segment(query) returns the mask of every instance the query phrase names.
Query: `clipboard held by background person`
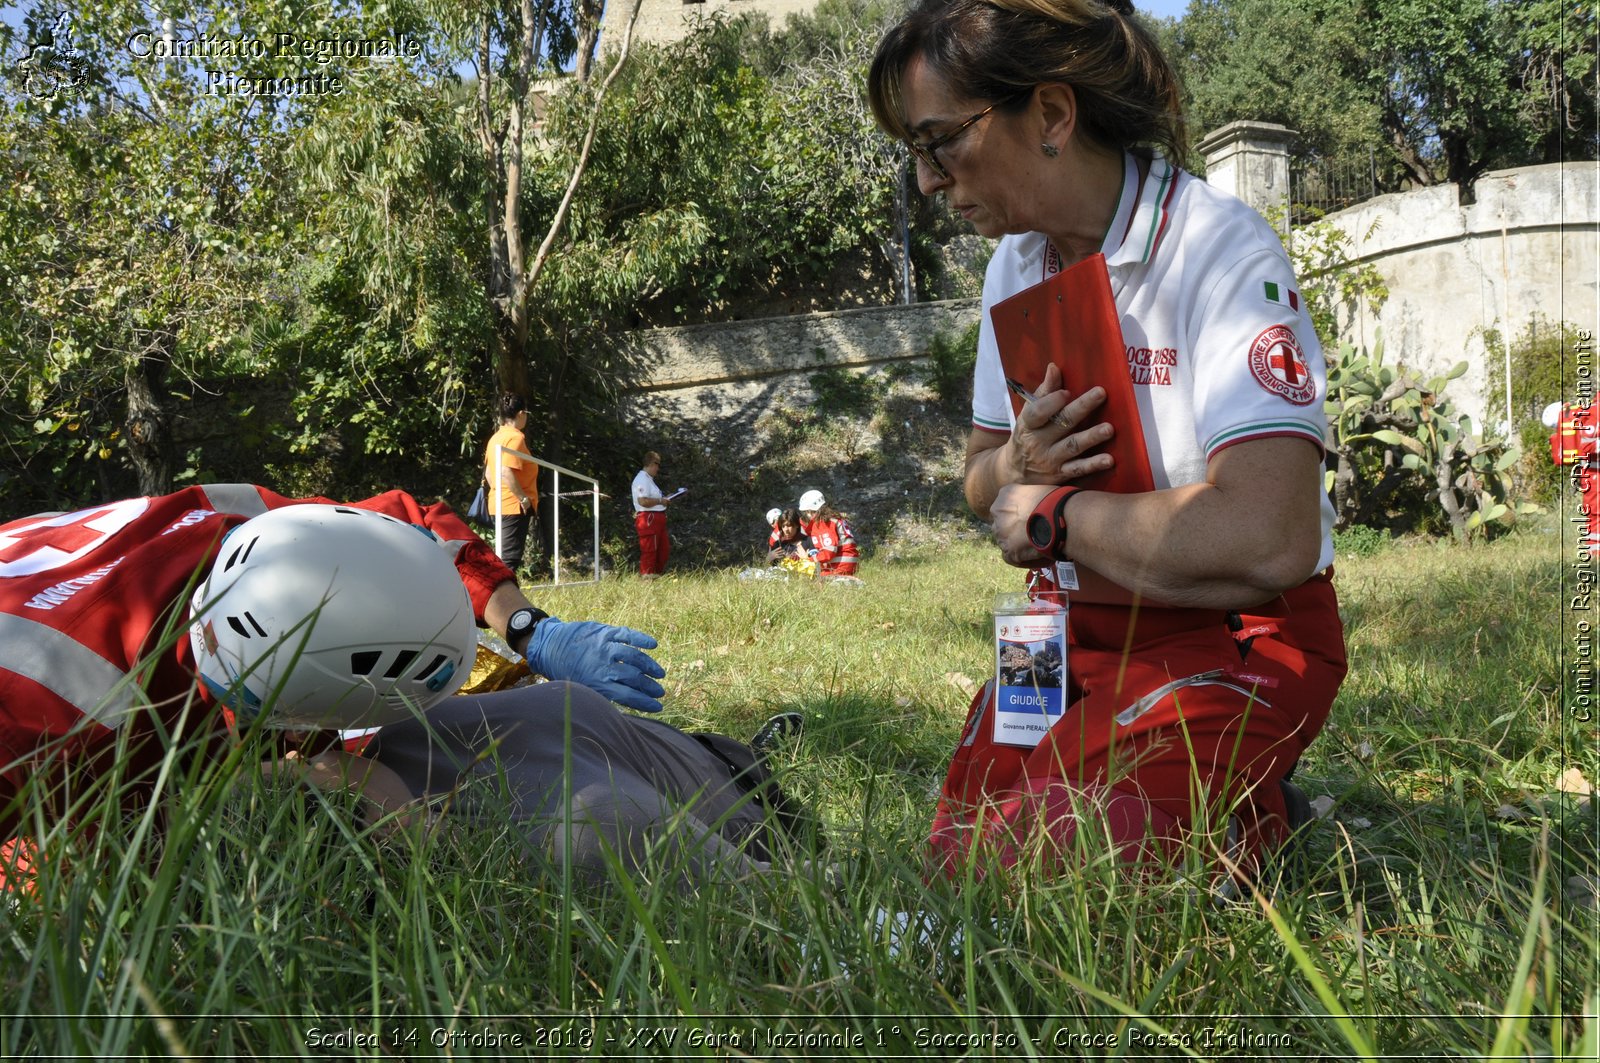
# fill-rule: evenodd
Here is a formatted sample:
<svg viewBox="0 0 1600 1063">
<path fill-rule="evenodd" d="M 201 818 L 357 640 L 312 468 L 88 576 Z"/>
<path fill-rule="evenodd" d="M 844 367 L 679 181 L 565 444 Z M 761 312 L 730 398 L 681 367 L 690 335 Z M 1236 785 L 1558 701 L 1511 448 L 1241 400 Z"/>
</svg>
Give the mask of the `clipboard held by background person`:
<svg viewBox="0 0 1600 1063">
<path fill-rule="evenodd" d="M 1075 397 L 1097 385 L 1105 389 L 1106 400 L 1096 411 L 1097 420 L 1111 423 L 1116 431 L 1111 440 L 1088 453 L 1110 452 L 1114 460 L 1113 468 L 1074 479 L 1072 483 L 1085 489 L 1129 493 L 1154 490 L 1154 481 L 1144 447 L 1142 421 L 1128 371 L 1123 338 L 1103 255 L 1094 254 L 1040 283 L 991 306 L 990 316 L 1004 374 L 1034 392 L 1042 383 L 1047 366 L 1053 361 L 1060 369 L 1064 388 Z M 1011 400 L 1014 414 L 1020 414 L 1024 399 L 1013 393 Z"/>
</svg>

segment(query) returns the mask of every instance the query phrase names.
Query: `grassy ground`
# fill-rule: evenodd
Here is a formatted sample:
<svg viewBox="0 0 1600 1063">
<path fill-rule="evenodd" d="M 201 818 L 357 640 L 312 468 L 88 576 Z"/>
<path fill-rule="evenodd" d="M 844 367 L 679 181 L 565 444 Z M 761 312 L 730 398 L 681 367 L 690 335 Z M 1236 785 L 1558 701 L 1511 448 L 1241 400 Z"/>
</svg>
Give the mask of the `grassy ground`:
<svg viewBox="0 0 1600 1063">
<path fill-rule="evenodd" d="M 374 840 L 341 803 L 292 799 L 259 780 L 233 787 L 223 768 L 169 784 L 177 812 L 159 843 L 151 820 L 103 822 L 46 865 L 39 892 L 0 915 L 0 1053 L 9 1058 L 52 1055 L 361 1058 L 522 1055 L 624 1058 L 1594 1058 L 1597 1050 L 1597 807 L 1583 785 L 1600 777 L 1593 725 L 1571 712 L 1570 573 L 1555 534 L 1532 531 L 1473 548 L 1409 542 L 1339 563 L 1352 669 L 1327 731 L 1304 759 L 1298 780 L 1330 809 L 1309 838 L 1305 869 L 1292 889 L 1224 905 L 1211 900 L 1198 870 L 1135 887 L 1088 841 L 1081 875 L 926 884 L 919 855 L 938 784 L 973 685 L 990 670 L 990 598 L 1017 581 L 982 544 L 963 537 L 868 558 L 862 588 L 738 580 L 731 569 L 540 592 L 541 603 L 562 617 L 624 620 L 661 638 L 669 722 L 746 737 L 765 716 L 786 708 L 806 714 L 806 736 L 783 754 L 786 782 L 823 814 L 835 866 L 684 894 L 639 880 L 586 890 L 526 853 L 507 831 L 484 829 Z"/>
</svg>

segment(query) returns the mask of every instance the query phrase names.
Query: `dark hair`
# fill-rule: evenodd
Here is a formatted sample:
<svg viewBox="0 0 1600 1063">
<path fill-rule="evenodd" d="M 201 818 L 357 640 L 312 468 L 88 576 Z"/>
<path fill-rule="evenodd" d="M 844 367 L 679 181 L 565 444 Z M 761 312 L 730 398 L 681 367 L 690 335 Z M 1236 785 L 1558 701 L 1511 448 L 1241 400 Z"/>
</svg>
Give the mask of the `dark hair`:
<svg viewBox="0 0 1600 1063">
<path fill-rule="evenodd" d="M 504 422 L 512 421 L 521 413 L 527 409 L 526 404 L 522 397 L 514 393 L 506 392 L 501 395 L 498 401 L 500 419 Z"/>
<path fill-rule="evenodd" d="M 879 42 L 868 76 L 869 101 L 878 126 L 889 135 L 908 140 L 900 81 L 909 63 L 919 54 L 955 93 L 977 100 L 993 100 L 1003 112 L 1020 113 L 1035 86 L 1052 82 L 1071 85 L 1079 103 L 1080 127 L 1095 143 L 1123 150 L 1155 144 L 1176 167 L 1184 166 L 1188 147 L 1177 74 L 1148 30 L 1134 17 L 1131 0 L 921 0 Z"/>
<path fill-rule="evenodd" d="M 801 527 L 801 522 L 798 510 L 792 507 L 783 510 L 778 519 L 777 523 L 780 533 L 784 525 L 789 524 L 793 524 L 797 529 Z"/>
</svg>

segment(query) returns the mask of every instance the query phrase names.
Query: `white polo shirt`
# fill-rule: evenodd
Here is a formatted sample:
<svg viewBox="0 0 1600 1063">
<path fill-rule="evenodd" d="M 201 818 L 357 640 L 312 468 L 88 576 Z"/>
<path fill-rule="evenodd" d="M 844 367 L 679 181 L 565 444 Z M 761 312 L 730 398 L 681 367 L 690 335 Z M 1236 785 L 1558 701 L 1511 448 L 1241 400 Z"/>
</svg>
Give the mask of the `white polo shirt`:
<svg viewBox="0 0 1600 1063">
<path fill-rule="evenodd" d="M 1276 233 L 1253 209 L 1156 156 L 1141 191 L 1136 158 L 1126 154 L 1123 189 L 1103 246 L 1155 487 L 1160 489 L 1203 481 L 1209 457 L 1238 442 L 1276 436 L 1301 436 L 1324 449 L 1326 372 L 1320 345 L 1301 301 L 1289 260 Z M 1059 254 L 1042 233 L 1002 237 L 987 269 L 974 384 L 973 427 L 1009 435 L 1015 422 L 987 308 L 1047 278 L 1060 268 Z M 1332 562 L 1333 506 L 1323 493 L 1320 570 Z"/>
<path fill-rule="evenodd" d="M 659 502 L 648 506 L 641 504 L 641 498 L 651 498 L 659 499 L 665 496 L 646 470 L 641 469 L 633 480 L 631 489 L 634 512 L 655 512 L 664 511 L 665 505 Z"/>
</svg>

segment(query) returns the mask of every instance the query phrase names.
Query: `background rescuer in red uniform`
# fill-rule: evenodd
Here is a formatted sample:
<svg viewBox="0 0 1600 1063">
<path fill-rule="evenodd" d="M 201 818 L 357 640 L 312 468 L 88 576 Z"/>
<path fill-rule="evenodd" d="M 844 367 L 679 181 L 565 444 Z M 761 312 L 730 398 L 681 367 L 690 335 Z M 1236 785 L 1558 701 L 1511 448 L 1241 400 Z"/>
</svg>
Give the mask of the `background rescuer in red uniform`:
<svg viewBox="0 0 1600 1063">
<path fill-rule="evenodd" d="M 1550 437 L 1551 457 L 1554 465 L 1571 467 L 1572 482 L 1578 489 L 1583 512 L 1586 548 L 1590 554 L 1600 555 L 1600 469 L 1600 401 L 1585 405 L 1553 403 L 1544 411 L 1545 426 L 1554 429 Z"/>
<path fill-rule="evenodd" d="M 859 550 L 850 523 L 828 503 L 820 491 L 808 490 L 798 501 L 802 532 L 812 541 L 811 552 L 819 567 L 821 576 L 856 576 L 859 563 Z"/>
</svg>

